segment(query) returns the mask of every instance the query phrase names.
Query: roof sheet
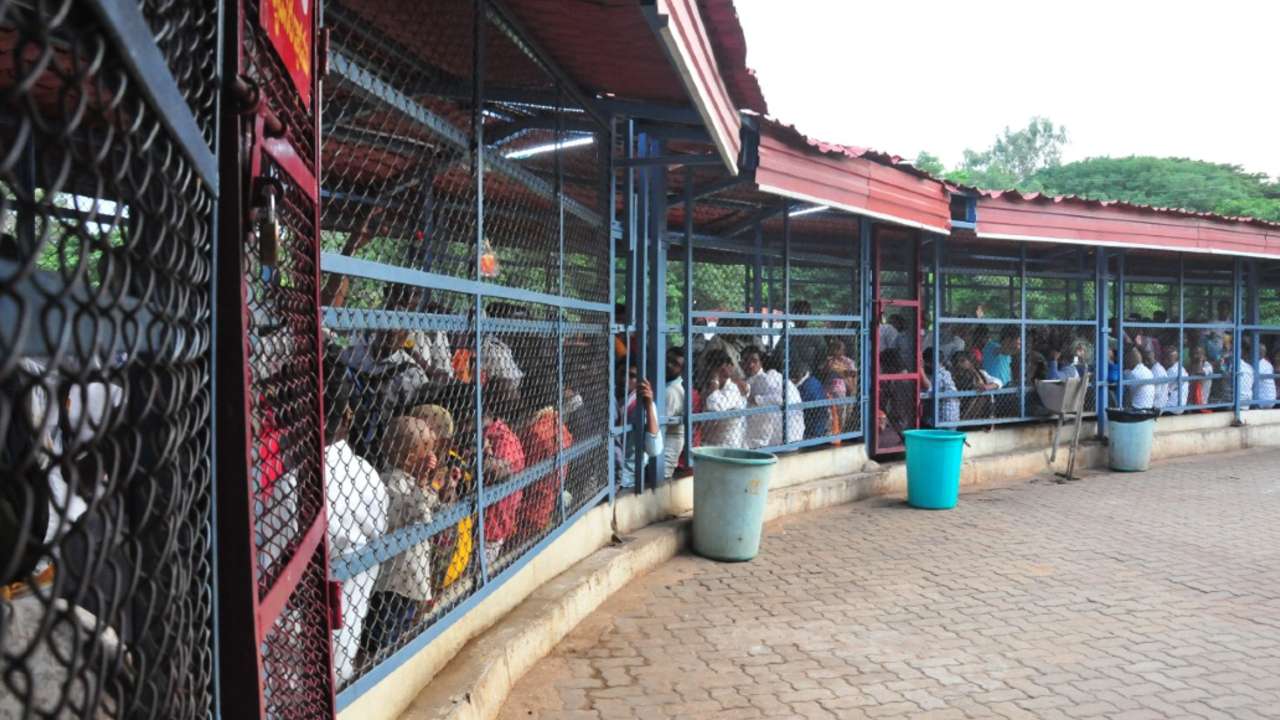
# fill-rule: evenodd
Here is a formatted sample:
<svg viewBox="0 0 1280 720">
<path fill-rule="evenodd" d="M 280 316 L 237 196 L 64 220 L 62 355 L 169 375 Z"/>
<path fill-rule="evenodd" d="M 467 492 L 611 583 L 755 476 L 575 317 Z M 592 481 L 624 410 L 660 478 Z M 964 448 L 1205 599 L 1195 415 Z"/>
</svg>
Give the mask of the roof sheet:
<svg viewBox="0 0 1280 720">
<path fill-rule="evenodd" d="M 756 182 L 761 189 L 780 195 L 828 205 L 887 220 L 942 233 L 948 232 L 950 225 L 949 195 L 943 183 L 928 174 L 902 162 L 898 157 L 867 149 L 822 142 L 805 136 L 795 128 L 765 116 L 760 123 L 761 137 Z"/>
<path fill-rule="evenodd" d="M 1112 208 L 1149 213 L 1159 213 L 1179 217 L 1197 218 L 1221 222 L 1249 224 L 1272 228 L 1280 228 L 1280 223 L 1246 216 L 1231 216 L 1182 208 L 1161 207 L 1115 200 L 1102 200 L 1073 195 L 1052 195 L 1035 192 L 1023 192 L 1015 190 L 989 190 L 975 187 L 952 184 L 950 186 L 981 197 L 1027 202 L 1033 202 L 1074 205 L 1079 207 Z"/>
<path fill-rule="evenodd" d="M 699 4 L 712 46 L 718 59 L 725 83 L 735 102 L 738 109 L 747 109 L 760 114 L 768 113 L 767 103 L 755 73 L 746 63 L 747 47 L 745 36 L 733 0 L 699 0 Z"/>
<path fill-rule="evenodd" d="M 526 30 L 563 70 L 585 90 L 594 94 L 611 94 L 624 98 L 682 105 L 689 102 L 683 84 L 668 60 L 647 21 L 638 0 L 600 0 L 576 3 L 569 10 L 562 0 L 506 0 L 506 7 L 519 19 Z"/>
<path fill-rule="evenodd" d="M 978 195 L 977 236 L 986 238 L 1094 244 L 1271 257 L 1280 257 L 1280 224 L 1256 220 L 1231 218 L 1205 213 L 1068 197 L 1053 197 L 1032 193 L 976 191 Z"/>
</svg>

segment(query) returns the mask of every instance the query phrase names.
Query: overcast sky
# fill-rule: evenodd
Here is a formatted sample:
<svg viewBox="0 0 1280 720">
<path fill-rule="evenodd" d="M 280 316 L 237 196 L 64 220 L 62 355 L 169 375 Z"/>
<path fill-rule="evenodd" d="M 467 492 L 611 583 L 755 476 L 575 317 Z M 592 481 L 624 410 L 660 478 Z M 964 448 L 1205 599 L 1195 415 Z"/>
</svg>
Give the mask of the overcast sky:
<svg viewBox="0 0 1280 720">
<path fill-rule="evenodd" d="M 735 0 L 748 40 L 747 62 L 758 74 L 772 114 L 816 138 L 888 151 L 909 158 L 926 149 L 952 167 L 966 147 L 985 149 L 1005 126 L 1021 127 L 1035 114 L 1066 126 L 1071 137 L 1063 159 L 1138 154 L 1187 157 L 1239 165 L 1280 177 L 1280 4 L 1275 0 L 1116 0 L 937 2 L 930 0 Z"/>
</svg>

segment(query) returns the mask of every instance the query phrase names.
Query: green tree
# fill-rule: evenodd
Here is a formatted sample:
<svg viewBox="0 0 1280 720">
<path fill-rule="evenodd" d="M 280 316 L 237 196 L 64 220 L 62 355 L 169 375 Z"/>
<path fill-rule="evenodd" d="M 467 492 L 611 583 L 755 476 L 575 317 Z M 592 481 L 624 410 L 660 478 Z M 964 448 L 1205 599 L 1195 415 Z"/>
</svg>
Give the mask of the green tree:
<svg viewBox="0 0 1280 720">
<path fill-rule="evenodd" d="M 960 168 L 948 174 L 947 178 L 955 182 L 993 189 L 1039 190 L 1040 186 L 1033 176 L 1040 170 L 1060 166 L 1061 152 L 1068 138 L 1065 127 L 1055 124 L 1047 118 L 1036 116 L 1031 119 L 1026 127 L 1015 131 L 1007 126 L 991 147 L 983 151 L 965 150 Z"/>
<path fill-rule="evenodd" d="M 1077 195 L 1100 200 L 1117 200 L 1160 207 L 1171 207 L 1280 221 L 1280 184 L 1271 182 L 1266 175 L 1246 172 L 1238 166 L 1179 158 L 1162 158 L 1143 156 L 1093 158 L 1040 170 L 1031 178 L 1048 193 Z"/>
<path fill-rule="evenodd" d="M 942 177 L 945 172 L 945 167 L 940 158 L 926 151 L 921 151 L 913 163 L 915 167 L 937 177 Z"/>
</svg>

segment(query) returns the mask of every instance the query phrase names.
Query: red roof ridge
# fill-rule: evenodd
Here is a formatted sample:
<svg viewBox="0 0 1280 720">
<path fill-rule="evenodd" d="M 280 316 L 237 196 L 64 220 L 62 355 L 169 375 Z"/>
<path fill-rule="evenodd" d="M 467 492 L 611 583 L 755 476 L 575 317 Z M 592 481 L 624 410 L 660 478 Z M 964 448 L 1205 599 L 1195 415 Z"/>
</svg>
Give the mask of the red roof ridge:
<svg viewBox="0 0 1280 720">
<path fill-rule="evenodd" d="M 1025 192 L 1014 189 L 998 190 L 987 189 L 955 183 L 947 183 L 949 189 L 992 199 L 1006 198 L 1023 202 L 1051 202 L 1055 204 L 1069 203 L 1084 206 L 1109 207 L 1140 212 L 1147 212 L 1182 217 L 1193 217 L 1218 222 L 1249 224 L 1273 228 L 1280 228 L 1280 222 L 1245 216 L 1234 216 L 1185 208 L 1164 207 L 1118 200 L 1107 200 L 1070 194 L 1050 195 L 1038 192 Z"/>
<path fill-rule="evenodd" d="M 848 145 L 820 140 L 807 135 L 798 129 L 794 124 L 788 123 L 772 116 L 760 114 L 763 123 L 778 130 L 783 137 L 794 144 L 810 147 L 825 155 L 838 155 L 853 159 L 866 159 L 921 178 L 932 180 L 945 185 L 946 181 L 916 166 L 909 161 L 898 155 L 865 147 Z"/>
<path fill-rule="evenodd" d="M 746 58 L 748 49 L 745 36 L 733 0 L 698 0 L 705 27 L 721 71 L 723 81 L 740 109 L 748 109 L 761 114 L 768 113 L 767 103 L 755 72 L 747 65 Z"/>
</svg>

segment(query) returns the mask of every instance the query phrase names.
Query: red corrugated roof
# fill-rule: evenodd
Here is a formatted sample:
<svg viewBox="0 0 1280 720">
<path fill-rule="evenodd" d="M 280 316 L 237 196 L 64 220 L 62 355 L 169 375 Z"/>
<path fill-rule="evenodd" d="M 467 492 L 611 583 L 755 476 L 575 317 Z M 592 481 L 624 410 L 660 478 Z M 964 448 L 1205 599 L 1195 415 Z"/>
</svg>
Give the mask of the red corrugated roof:
<svg viewBox="0 0 1280 720">
<path fill-rule="evenodd" d="M 976 232 L 979 237 L 1009 240 L 1027 240 L 1091 244 L 1280 257 L 1280 224 L 1248 219 L 1236 219 L 1192 211 L 1163 209 L 1131 204 L 1064 197 L 1057 198 L 1031 193 L 978 191 Z"/>
<path fill-rule="evenodd" d="M 874 149 L 828 142 L 813 138 L 805 134 L 794 125 L 770 116 L 761 116 L 762 127 L 766 125 L 772 128 L 776 135 L 793 143 L 806 145 L 828 155 L 838 155 L 853 159 L 866 159 L 918 177 L 944 183 L 944 181 L 914 166 L 900 156 Z"/>
<path fill-rule="evenodd" d="M 763 190 L 780 195 L 841 208 L 854 212 L 943 233 L 950 229 L 950 198 L 943 183 L 893 156 L 867 149 L 822 142 L 808 138 L 793 127 L 765 117 L 760 124 L 759 164 L 756 170 L 756 184 Z"/>
<path fill-rule="evenodd" d="M 1023 192 L 1015 190 L 991 190 L 949 183 L 949 187 L 991 199 L 1003 199 L 1016 201 L 1061 204 L 1071 204 L 1084 207 L 1111 208 L 1147 213 L 1157 213 L 1171 216 L 1197 218 L 1222 222 L 1252 224 L 1272 228 L 1280 228 L 1280 222 L 1269 221 L 1245 216 L 1231 216 L 1182 208 L 1161 207 L 1115 200 L 1102 200 L 1073 195 L 1051 195 L 1035 192 Z"/>
<path fill-rule="evenodd" d="M 576 3 L 569 9 L 562 0 L 507 0 L 506 5 L 534 38 L 566 73 L 590 93 L 612 94 L 622 98 L 684 105 L 689 101 L 685 89 L 645 18 L 639 0 L 605 0 Z"/>
<path fill-rule="evenodd" d="M 748 109 L 763 115 L 768 112 L 767 103 L 755 73 L 746 63 L 747 47 L 745 36 L 733 0 L 699 0 L 699 5 L 708 34 L 721 69 L 724 81 L 739 109 Z"/>
</svg>

